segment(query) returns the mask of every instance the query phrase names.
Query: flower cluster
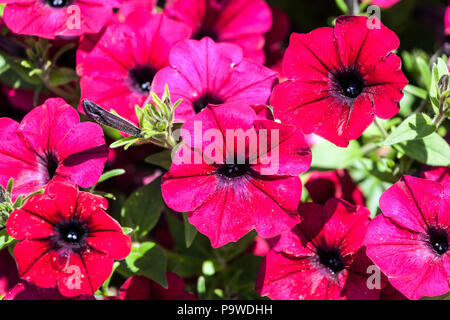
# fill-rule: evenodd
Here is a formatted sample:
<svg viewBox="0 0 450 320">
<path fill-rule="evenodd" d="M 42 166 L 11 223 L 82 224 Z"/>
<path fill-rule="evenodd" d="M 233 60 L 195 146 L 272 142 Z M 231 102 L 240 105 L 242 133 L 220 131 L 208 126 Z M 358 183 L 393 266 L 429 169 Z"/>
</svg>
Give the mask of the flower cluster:
<svg viewBox="0 0 450 320">
<path fill-rule="evenodd" d="M 0 23 L 0 92 L 5 101 L 0 124 L 0 298 L 7 300 L 98 300 L 173 300 L 257 298 L 300 300 L 360 300 L 445 298 L 450 291 L 450 117 L 448 46 L 444 39 L 437 52 L 429 52 L 434 44 L 418 50 L 427 41 L 409 42 L 408 29 L 378 15 L 379 10 L 397 10 L 400 1 L 335 1 L 342 14 L 310 10 L 319 21 L 311 21 L 308 10 L 317 4 L 255 0 L 106 0 L 6 0 Z M 442 8 L 441 40 L 449 31 L 449 9 Z"/>
</svg>

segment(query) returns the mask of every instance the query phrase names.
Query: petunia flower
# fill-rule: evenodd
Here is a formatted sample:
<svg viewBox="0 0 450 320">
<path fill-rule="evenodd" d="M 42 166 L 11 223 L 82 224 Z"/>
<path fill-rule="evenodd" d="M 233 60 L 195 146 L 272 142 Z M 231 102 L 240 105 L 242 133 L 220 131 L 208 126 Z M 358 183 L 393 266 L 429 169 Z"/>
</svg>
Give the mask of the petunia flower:
<svg viewBox="0 0 450 320">
<path fill-rule="evenodd" d="M 204 109 L 209 104 L 220 104 L 232 102 L 255 105 L 267 103 L 277 75 L 269 69 L 249 59 L 243 57 L 242 50 L 236 45 L 224 43 L 216 43 L 211 39 L 206 37 L 199 41 L 195 40 L 184 41 L 174 46 L 170 54 L 170 67 L 164 68 L 157 73 L 152 84 L 152 91 L 161 97 L 164 92 L 166 83 L 168 84 L 172 100 L 182 99 L 181 104 L 177 107 L 175 115 L 179 121 L 185 121 Z"/>
<path fill-rule="evenodd" d="M 123 24 L 114 24 L 108 27 L 102 36 L 93 46 L 83 43 L 77 53 L 77 72 L 81 79 L 81 97 L 88 99 L 109 109 L 113 109 L 129 120 L 137 122 L 135 111 L 135 105 L 141 106 L 148 96 L 154 76 L 158 70 L 168 65 L 169 52 L 172 46 L 179 41 L 190 37 L 191 29 L 184 24 L 173 20 L 162 14 L 152 14 L 145 25 L 130 22 Z M 86 41 L 90 41 L 89 36 Z"/>
<path fill-rule="evenodd" d="M 388 282 L 381 291 L 380 294 L 380 300 L 408 300 L 405 296 L 396 289 Z"/>
<path fill-rule="evenodd" d="M 264 34 L 270 30 L 272 23 L 272 15 L 269 7 L 263 0 L 227 0 L 223 1 L 217 0 L 172 0 L 166 2 L 165 12 L 170 16 L 192 27 L 193 31 L 193 39 L 201 40 L 204 37 L 209 37 L 218 42 L 229 42 L 240 46 L 243 50 L 245 56 L 253 59 L 258 62 L 263 63 L 265 59 L 263 47 L 265 42 L 264 38 Z"/>
<path fill-rule="evenodd" d="M 9 253 L 8 249 L 5 248 L 0 251 L 0 298 L 3 296 L 18 283 L 19 279 L 17 268 L 14 260 Z"/>
<path fill-rule="evenodd" d="M 3 0 L 7 4 L 3 13 L 3 19 L 5 23 L 14 33 L 35 36 L 52 39 L 58 36 L 78 36 L 87 33 L 97 33 L 109 22 L 113 15 L 113 8 L 120 6 L 121 0 Z"/>
<path fill-rule="evenodd" d="M 284 55 L 285 51 L 284 42 L 288 41 L 290 33 L 291 27 L 291 22 L 286 12 L 274 6 L 270 6 L 271 12 L 272 12 L 273 22 L 271 29 L 265 34 L 265 43 L 264 50 L 266 59 L 264 64 L 269 67 L 280 75 L 280 78 L 284 78 L 282 74 L 282 59 Z"/>
<path fill-rule="evenodd" d="M 174 210 L 180 212 L 189 212 L 189 220 L 198 230 L 209 238 L 213 247 L 218 247 L 237 240 L 253 229 L 264 238 L 273 237 L 291 228 L 299 222 L 297 207 L 300 200 L 302 186 L 298 175 L 308 169 L 311 161 L 311 153 L 302 133 L 297 128 L 258 118 L 253 108 L 240 104 L 225 104 L 215 107 L 210 105 L 184 124 L 182 137 L 184 144 L 179 148 L 169 171 L 162 178 L 162 195 L 167 205 Z"/>
<path fill-rule="evenodd" d="M 443 167 L 445 166 L 438 167 L 434 167 L 423 165 L 421 168 L 420 173 L 420 177 L 423 178 L 434 181 L 438 182 L 444 185 L 450 185 L 450 167 Z"/>
<path fill-rule="evenodd" d="M 0 147 L 0 184 L 5 187 L 12 176 L 14 180 L 13 199 L 21 194 L 26 195 L 44 188 L 52 180 L 66 181 L 86 188 L 95 184 L 101 175 L 106 161 L 108 152 L 105 142 L 103 132 L 100 126 L 91 122 L 85 122 L 81 123 L 77 111 L 60 98 L 52 98 L 46 100 L 44 104 L 35 108 L 24 117 L 20 124 L 9 118 L 0 118 L 0 133 L 3 141 Z"/>
<path fill-rule="evenodd" d="M 341 170 L 322 172 L 311 172 L 305 184 L 306 189 L 313 202 L 321 204 L 325 204 L 327 200 L 334 197 L 343 199 L 355 205 L 364 205 L 365 203 L 364 195 L 360 189 L 355 183 L 347 170 Z"/>
<path fill-rule="evenodd" d="M 49 184 L 44 194 L 31 196 L 22 207 L 13 211 L 7 222 L 7 230 L 10 236 L 19 240 L 14 249 L 14 254 L 21 278 L 43 288 L 50 288 L 57 287 L 60 293 L 66 297 L 73 297 L 82 294 L 93 294 L 112 272 L 114 260 L 124 259 L 131 252 L 131 239 L 123 233 L 120 225 L 104 211 L 107 207 L 107 200 L 98 196 L 81 191 L 75 186 L 60 182 Z"/>
<path fill-rule="evenodd" d="M 88 294 L 84 294 L 70 298 L 65 297 L 58 292 L 57 288 L 41 288 L 26 281 L 22 281 L 15 286 L 4 296 L 3 300 L 96 300 L 94 296 Z"/>
<path fill-rule="evenodd" d="M 168 288 L 166 289 L 157 283 L 144 276 L 133 276 L 126 280 L 119 290 L 119 298 L 123 300 L 194 300 L 197 298 L 193 295 L 185 292 L 185 284 L 183 279 L 176 274 L 169 272 L 165 274 L 167 275 Z"/>
<path fill-rule="evenodd" d="M 281 234 L 281 238 L 275 247 L 265 257 L 261 266 L 256 284 L 256 290 L 263 296 L 276 300 L 282 299 L 317 300 L 371 300 L 378 299 L 382 285 L 380 277 L 380 287 L 369 287 L 367 283 L 368 277 L 372 274 L 368 268 L 373 264 L 366 256 L 363 241 L 369 222 L 370 211 L 362 206 L 355 206 L 343 200 L 334 198 L 327 201 L 323 207 L 318 204 L 310 203 L 300 204 L 299 211 L 303 221 L 290 231 Z"/>
<path fill-rule="evenodd" d="M 365 241 L 368 255 L 387 277 L 394 288 L 410 299 L 417 299 L 425 296 L 432 297 L 450 292 L 450 248 L 449 244 L 450 234 L 450 186 L 427 180 L 404 175 L 396 184 L 383 193 L 380 199 L 380 207 L 382 214 L 374 218 L 369 226 Z"/>
<path fill-rule="evenodd" d="M 446 35 L 449 35 L 450 33 L 450 6 L 447 6 L 445 13 L 444 20 L 444 26 L 445 30 L 444 31 Z"/>
<path fill-rule="evenodd" d="M 289 80 L 278 84 L 274 89 L 270 104 L 274 107 L 275 117 L 284 122 L 301 126 L 305 134 L 314 133 L 344 148 L 350 140 L 358 138 L 372 122 L 375 116 L 385 119 L 393 117 L 399 110 L 399 102 L 403 95 L 402 90 L 408 82 L 401 70 L 401 59 L 392 52 L 400 45 L 396 35 L 378 20 L 368 21 L 367 17 L 342 16 L 337 19 L 334 29 L 327 27 L 317 29 L 307 34 L 293 33 L 283 61 L 283 73 Z M 373 22 L 380 23 L 378 30 Z"/>
</svg>

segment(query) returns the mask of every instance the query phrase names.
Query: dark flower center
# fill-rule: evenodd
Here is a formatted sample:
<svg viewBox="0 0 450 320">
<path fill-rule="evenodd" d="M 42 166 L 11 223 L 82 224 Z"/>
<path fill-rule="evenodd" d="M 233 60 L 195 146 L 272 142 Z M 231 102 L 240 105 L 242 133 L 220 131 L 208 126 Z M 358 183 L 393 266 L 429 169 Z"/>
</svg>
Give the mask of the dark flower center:
<svg viewBox="0 0 450 320">
<path fill-rule="evenodd" d="M 67 220 L 69 221 L 64 221 L 58 224 L 56 228 L 55 239 L 55 244 L 60 248 L 65 248 L 70 249 L 74 251 L 81 250 L 85 247 L 86 243 L 87 231 L 86 226 L 81 222 L 77 220 Z"/>
<path fill-rule="evenodd" d="M 438 255 L 442 255 L 448 251 L 449 249 L 449 241 L 447 233 L 445 230 L 434 228 L 430 228 L 428 234 L 429 232 L 429 243 L 433 249 Z"/>
<path fill-rule="evenodd" d="M 132 84 L 139 92 L 144 93 L 146 94 L 150 92 L 151 85 L 156 72 L 154 69 L 149 66 L 139 66 L 132 68 L 129 72 L 129 76 L 132 82 Z"/>
<path fill-rule="evenodd" d="M 54 8 L 62 8 L 68 6 L 70 2 L 70 0 L 45 0 L 48 5 Z"/>
<path fill-rule="evenodd" d="M 337 84 L 342 94 L 349 98 L 355 98 L 359 96 L 362 92 L 364 88 L 364 83 L 363 79 L 361 75 L 358 71 L 354 70 L 349 70 L 345 71 L 340 71 L 335 75 L 337 79 Z"/>
<path fill-rule="evenodd" d="M 48 153 L 47 156 L 46 161 L 47 161 L 46 165 L 49 178 L 49 181 L 55 176 L 57 168 L 58 168 L 58 160 L 56 156 L 52 153 Z"/>
<path fill-rule="evenodd" d="M 331 272 L 335 274 L 343 270 L 345 266 L 345 265 L 340 254 L 337 250 L 331 249 L 319 249 L 317 253 L 319 257 L 319 262 L 324 266 L 328 268 Z"/>
<path fill-rule="evenodd" d="M 157 7 L 162 8 L 164 8 L 166 3 L 166 0 L 158 0 L 157 3 Z"/>
<path fill-rule="evenodd" d="M 206 29 L 207 28 L 199 28 L 194 34 L 192 38 L 196 40 L 200 40 L 205 37 L 208 37 L 217 42 L 218 38 L 218 34 L 215 31 Z"/>
<path fill-rule="evenodd" d="M 230 164 L 224 163 L 226 164 L 221 165 L 216 172 L 217 174 L 225 177 L 231 179 L 244 176 L 245 175 L 249 172 L 251 167 L 250 164 Z"/>
<path fill-rule="evenodd" d="M 194 101 L 193 102 L 193 107 L 195 112 L 198 113 L 202 111 L 208 104 L 220 104 L 224 103 L 224 100 L 220 98 L 213 94 L 207 93 L 203 94 L 199 98 Z"/>
</svg>

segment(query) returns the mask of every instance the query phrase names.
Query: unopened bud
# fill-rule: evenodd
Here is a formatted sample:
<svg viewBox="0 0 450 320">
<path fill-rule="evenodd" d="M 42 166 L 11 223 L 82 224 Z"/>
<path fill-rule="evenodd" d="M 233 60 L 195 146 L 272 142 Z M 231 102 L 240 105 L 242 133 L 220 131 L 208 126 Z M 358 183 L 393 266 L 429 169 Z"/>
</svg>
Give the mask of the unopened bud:
<svg viewBox="0 0 450 320">
<path fill-rule="evenodd" d="M 142 137 L 141 133 L 141 129 L 136 126 L 127 120 L 110 112 L 105 110 L 95 103 L 84 98 L 82 102 L 83 109 L 88 117 L 100 124 L 108 126 L 136 137 Z"/>
<path fill-rule="evenodd" d="M 449 80 L 449 75 L 443 75 L 439 80 L 438 84 L 439 90 L 442 93 L 448 90 Z"/>
</svg>

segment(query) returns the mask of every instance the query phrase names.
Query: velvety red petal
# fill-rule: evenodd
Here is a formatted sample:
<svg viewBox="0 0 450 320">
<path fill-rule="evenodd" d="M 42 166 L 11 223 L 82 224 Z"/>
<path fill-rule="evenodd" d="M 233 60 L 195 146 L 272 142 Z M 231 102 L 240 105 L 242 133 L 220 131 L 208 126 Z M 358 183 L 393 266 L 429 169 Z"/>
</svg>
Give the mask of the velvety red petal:
<svg viewBox="0 0 450 320">
<path fill-rule="evenodd" d="M 400 43 L 398 38 L 395 33 L 386 27 L 378 20 L 380 24 L 380 28 L 369 28 L 368 23 L 368 18 L 360 16 L 341 16 L 336 20 L 336 24 L 334 30 L 334 34 L 339 51 L 341 60 L 344 66 L 367 65 L 374 65 L 382 58 L 387 56 L 391 52 L 397 49 Z"/>
<path fill-rule="evenodd" d="M 57 252 L 53 247 L 52 243 L 48 241 L 30 240 L 23 240 L 18 242 L 14 249 L 14 255 L 17 263 L 19 274 L 21 278 L 31 282 L 38 286 L 45 288 L 49 288 L 55 286 L 62 270 L 64 267 L 65 259 L 60 257 Z"/>
<path fill-rule="evenodd" d="M 87 239 L 87 243 L 93 248 L 108 255 L 112 258 L 118 260 L 126 258 L 131 250 L 131 240 L 130 236 L 124 234 L 118 222 L 103 211 L 98 211 L 90 216 L 88 224 L 89 233 Z"/>
</svg>

